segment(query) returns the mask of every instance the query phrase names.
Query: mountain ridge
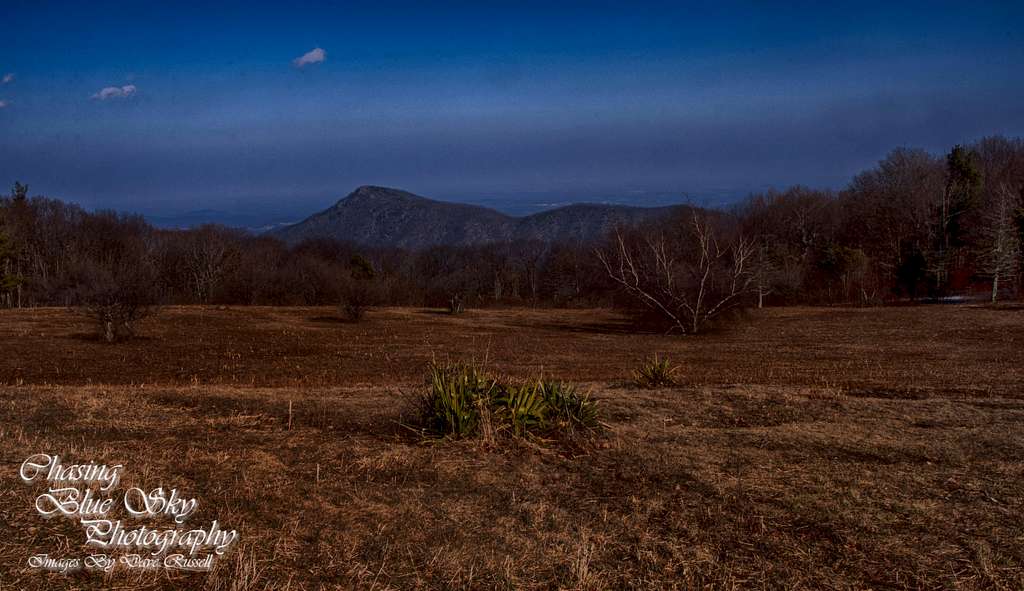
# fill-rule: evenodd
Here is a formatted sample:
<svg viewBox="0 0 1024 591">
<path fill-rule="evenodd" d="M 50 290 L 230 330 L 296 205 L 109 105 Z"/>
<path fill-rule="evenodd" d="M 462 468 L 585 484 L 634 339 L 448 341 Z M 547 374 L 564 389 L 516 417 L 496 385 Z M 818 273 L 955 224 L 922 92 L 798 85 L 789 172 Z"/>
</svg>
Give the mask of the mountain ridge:
<svg viewBox="0 0 1024 591">
<path fill-rule="evenodd" d="M 433 200 L 404 190 L 364 184 L 329 207 L 295 224 L 274 229 L 266 233 L 293 245 L 306 239 L 327 238 L 353 242 L 367 246 L 417 249 L 440 245 L 471 246 L 513 240 L 536 240 L 549 243 L 560 242 L 588 242 L 597 240 L 618 225 L 632 226 L 669 215 L 687 206 L 638 207 L 605 204 L 577 203 L 525 216 L 513 216 L 482 206 Z"/>
</svg>

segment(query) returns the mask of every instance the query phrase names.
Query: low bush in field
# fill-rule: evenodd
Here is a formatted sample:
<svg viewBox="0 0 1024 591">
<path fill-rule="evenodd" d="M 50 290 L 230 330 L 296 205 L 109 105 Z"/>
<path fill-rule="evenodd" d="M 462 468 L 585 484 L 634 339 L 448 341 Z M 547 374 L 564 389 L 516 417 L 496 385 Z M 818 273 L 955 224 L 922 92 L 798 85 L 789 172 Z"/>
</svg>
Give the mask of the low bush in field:
<svg viewBox="0 0 1024 591">
<path fill-rule="evenodd" d="M 599 417 L 596 402 L 589 399 L 589 394 L 580 394 L 573 385 L 562 382 L 538 382 L 542 395 L 548 406 L 549 412 L 546 418 L 549 424 L 562 428 L 574 429 L 579 428 L 590 429 L 599 426 Z"/>
<path fill-rule="evenodd" d="M 145 268 L 143 263 L 131 260 L 125 263 L 125 268 L 112 270 L 98 267 L 83 269 L 83 280 L 72 293 L 72 301 L 78 304 L 78 311 L 93 321 L 99 340 L 108 343 L 127 340 L 135 337 L 137 322 L 157 312 L 158 290 L 154 285 L 152 270 Z"/>
<path fill-rule="evenodd" d="M 456 315 L 461 314 L 465 312 L 465 304 L 462 296 L 457 294 L 451 297 L 449 301 L 448 310 L 449 314 Z"/>
<path fill-rule="evenodd" d="M 475 366 L 462 363 L 435 364 L 429 368 L 429 389 L 422 399 L 422 419 L 427 430 L 438 435 L 457 438 L 479 436 L 489 439 L 505 434 L 523 437 L 590 430 L 599 426 L 596 403 L 566 383 L 537 380 L 517 384 L 492 378 Z"/>
<path fill-rule="evenodd" d="M 671 365 L 667 359 L 661 359 L 656 355 L 642 362 L 638 368 L 633 372 L 633 381 L 636 386 L 643 388 L 655 388 L 675 385 L 674 375 L 678 368 Z"/>
</svg>

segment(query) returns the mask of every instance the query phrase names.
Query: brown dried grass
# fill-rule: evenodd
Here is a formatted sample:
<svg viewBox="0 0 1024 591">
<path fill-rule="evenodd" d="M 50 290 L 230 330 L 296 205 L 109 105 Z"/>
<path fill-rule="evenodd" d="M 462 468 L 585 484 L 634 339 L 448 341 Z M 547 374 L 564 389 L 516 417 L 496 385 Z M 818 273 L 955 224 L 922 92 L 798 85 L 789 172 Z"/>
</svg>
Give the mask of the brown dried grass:
<svg viewBox="0 0 1024 591">
<path fill-rule="evenodd" d="M 1024 589 L 1024 358 L 1024 314 L 1011 310 L 939 307 L 861 310 L 773 309 L 746 326 L 696 339 L 628 334 L 610 312 L 474 311 L 455 317 L 397 309 L 370 314 L 364 326 L 316 321 L 317 310 L 176 308 L 142 326 L 146 340 L 112 347 L 78 339 L 74 320 L 54 310 L 0 312 L 0 459 L 0 588 L 277 589 L 363 588 L 386 589 L 569 588 Z M 201 500 L 198 524 L 213 518 L 240 531 L 242 541 L 208 574 L 133 573 L 53 575 L 26 570 L 24 561 L 34 552 L 81 554 L 82 529 L 67 519 L 41 520 L 31 507 L 38 490 L 17 480 L 18 463 L 40 450 L 74 459 L 124 463 L 126 482 L 171 485 Z M 406 391 L 421 384 L 430 355 L 442 351 L 482 360 L 511 375 L 537 374 L 585 383 L 599 400 L 610 430 L 585 448 L 424 441 L 400 426 Z M 658 351 L 681 365 L 679 387 L 641 392 L 622 384 L 637 361 Z"/>
</svg>

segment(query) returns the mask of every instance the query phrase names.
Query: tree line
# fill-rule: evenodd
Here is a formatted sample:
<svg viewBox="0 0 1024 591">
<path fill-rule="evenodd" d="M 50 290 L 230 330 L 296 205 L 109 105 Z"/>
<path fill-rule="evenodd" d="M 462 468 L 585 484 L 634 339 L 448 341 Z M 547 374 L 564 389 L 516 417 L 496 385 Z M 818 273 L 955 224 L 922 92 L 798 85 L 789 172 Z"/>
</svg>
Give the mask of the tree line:
<svg viewBox="0 0 1024 591">
<path fill-rule="evenodd" d="M 764 278 L 770 292 L 782 301 L 839 302 L 883 302 L 972 295 L 986 289 L 991 300 L 1020 295 L 1017 273 L 1022 263 L 1021 243 L 1024 238 L 1024 141 L 991 136 L 970 145 L 953 147 L 947 155 L 935 156 L 921 149 L 895 149 L 874 168 L 856 175 L 847 188 L 836 194 L 796 188 L 784 192 L 752 196 L 736 214 L 748 236 L 756 236 L 765 262 Z"/>
<path fill-rule="evenodd" d="M 106 211 L 88 212 L 73 204 L 28 194 L 28 187 L 17 182 L 10 195 L 0 199 L 0 306 L 78 306 L 114 316 L 137 316 L 153 304 L 318 305 L 346 303 L 353 317 L 369 305 L 472 307 L 501 305 L 587 306 L 625 305 L 646 309 L 683 332 L 695 332 L 704 321 L 739 306 L 791 304 L 872 304 L 978 294 L 982 290 L 990 300 L 1020 296 L 1024 231 L 1024 141 L 992 136 L 937 156 L 920 149 L 898 148 L 839 192 L 798 187 L 752 195 L 727 211 L 681 207 L 676 214 L 638 228 L 621 228 L 600 244 L 507 242 L 470 247 L 440 246 L 414 252 L 313 239 L 290 247 L 275 239 L 214 225 L 185 230 L 156 229 L 139 216 Z M 112 320 L 107 327 L 112 332 L 131 329 Z"/>
<path fill-rule="evenodd" d="M 164 304 L 327 305 L 354 298 L 369 305 L 406 305 L 447 306 L 456 294 L 468 307 L 528 303 L 562 306 L 585 306 L 601 304 L 603 284 L 590 248 L 581 245 L 543 244 L 538 242 L 498 243 L 475 247 L 439 246 L 415 252 L 386 248 L 367 248 L 344 242 L 316 239 L 289 246 L 273 238 L 211 224 L 183 231 L 154 228 L 140 216 L 107 211 L 89 212 L 73 204 L 43 197 L 27 197 L 27 187 L 17 183 L 11 196 L 0 198 L 0 303 L 4 307 L 55 306 L 82 306 L 108 297 Z"/>
</svg>

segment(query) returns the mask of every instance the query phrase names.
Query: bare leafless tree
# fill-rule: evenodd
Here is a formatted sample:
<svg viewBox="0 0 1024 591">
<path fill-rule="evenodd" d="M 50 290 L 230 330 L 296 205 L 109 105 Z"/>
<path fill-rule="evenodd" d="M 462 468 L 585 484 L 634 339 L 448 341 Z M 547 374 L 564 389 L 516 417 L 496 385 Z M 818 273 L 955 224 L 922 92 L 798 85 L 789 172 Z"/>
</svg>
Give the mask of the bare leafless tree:
<svg viewBox="0 0 1024 591">
<path fill-rule="evenodd" d="M 757 297 L 757 308 L 760 309 L 764 307 L 764 299 L 773 293 L 774 289 L 775 277 L 778 271 L 774 261 L 770 255 L 768 244 L 762 242 L 761 244 L 757 245 L 752 261 L 752 275 L 754 287 Z"/>
<path fill-rule="evenodd" d="M 656 312 L 669 322 L 672 330 L 687 334 L 696 334 L 712 320 L 744 303 L 745 296 L 751 293 L 754 283 L 753 262 L 756 251 L 755 245 L 740 234 L 726 240 L 709 217 L 695 212 L 677 233 L 663 233 L 631 240 L 620 231 L 616 232 L 611 246 L 596 252 L 609 277 L 645 307 Z"/>
<path fill-rule="evenodd" d="M 192 231 L 186 253 L 188 276 L 196 301 L 208 304 L 215 296 L 229 266 L 238 255 L 233 244 L 235 237 L 230 230 L 214 226 L 204 226 Z"/>
<path fill-rule="evenodd" d="M 120 293 L 107 293 L 94 296 L 84 308 L 85 313 L 96 322 L 98 336 L 105 342 L 110 343 L 135 337 L 135 323 L 145 317 L 154 313 L 156 307 L 131 298 L 125 297 Z"/>
<path fill-rule="evenodd" d="M 80 264 L 76 270 L 80 279 L 72 297 L 81 312 L 94 321 L 98 337 L 107 343 L 134 338 L 138 321 L 156 312 L 160 297 L 157 285 L 155 267 L 140 246 L 142 241 L 133 236 L 119 236 L 119 251 L 106 264 L 95 261 L 87 261 Z"/>
<path fill-rule="evenodd" d="M 1016 276 L 1019 253 L 1021 246 L 1014 218 L 1018 205 L 1018 194 L 1009 186 L 1003 183 L 997 191 L 992 204 L 986 215 L 982 232 L 983 236 L 981 258 L 983 272 L 992 278 L 991 295 L 991 302 L 996 303 L 1001 282 Z"/>
</svg>

